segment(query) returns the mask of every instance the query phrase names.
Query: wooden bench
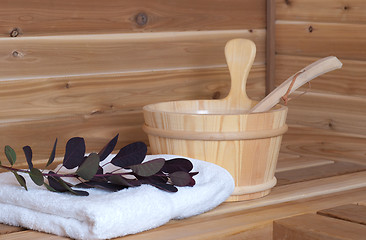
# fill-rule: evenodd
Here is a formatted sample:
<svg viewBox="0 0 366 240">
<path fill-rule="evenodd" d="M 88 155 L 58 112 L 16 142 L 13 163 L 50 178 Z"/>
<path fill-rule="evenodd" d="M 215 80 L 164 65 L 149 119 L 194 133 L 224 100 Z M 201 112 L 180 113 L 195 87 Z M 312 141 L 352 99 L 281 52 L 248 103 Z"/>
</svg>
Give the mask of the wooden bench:
<svg viewBox="0 0 366 240">
<path fill-rule="evenodd" d="M 361 156 L 365 149 L 345 146 L 339 153 L 339 146 L 344 142 L 352 142 L 352 146 L 366 146 L 366 139 L 352 136 L 339 135 L 316 129 L 301 127 L 291 127 L 289 131 L 284 137 L 276 175 L 278 179 L 278 184 L 268 196 L 255 200 L 239 202 L 224 203 L 210 212 L 183 220 L 172 220 L 167 224 L 155 229 L 137 234 L 124 237 L 123 239 L 272 239 L 274 230 L 278 229 L 278 224 L 285 225 L 289 217 L 303 215 L 307 220 L 314 216 L 324 218 L 324 216 L 318 216 L 317 212 L 329 214 L 323 209 L 327 209 L 349 204 L 366 204 L 366 167 Z M 0 225 L 0 238 L 8 240 L 19 239 L 64 239 L 66 238 L 10 226 Z"/>
</svg>

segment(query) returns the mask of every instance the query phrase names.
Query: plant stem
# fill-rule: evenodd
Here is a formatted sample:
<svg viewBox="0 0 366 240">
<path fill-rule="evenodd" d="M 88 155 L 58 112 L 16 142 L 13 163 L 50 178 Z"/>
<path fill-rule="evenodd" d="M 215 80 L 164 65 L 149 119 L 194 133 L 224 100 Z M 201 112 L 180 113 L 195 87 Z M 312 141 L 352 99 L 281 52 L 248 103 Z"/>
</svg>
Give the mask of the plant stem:
<svg viewBox="0 0 366 240">
<path fill-rule="evenodd" d="M 43 173 L 42 171 L 42 175 L 45 176 L 62 177 L 72 177 L 77 178 L 80 177 L 76 174 L 67 174 L 49 173 Z M 104 177 L 116 175 L 129 175 L 133 174 L 129 172 L 120 173 L 116 173 L 110 172 L 112 173 L 102 174 L 97 174 L 93 176 L 96 177 Z M 7 169 L 5 170 L 20 172 L 24 173 L 28 173 L 28 175 L 30 171 L 28 170 L 20 169 L 6 166 L 0 165 L 0 168 Z M 119 168 L 118 170 L 120 170 Z"/>
</svg>

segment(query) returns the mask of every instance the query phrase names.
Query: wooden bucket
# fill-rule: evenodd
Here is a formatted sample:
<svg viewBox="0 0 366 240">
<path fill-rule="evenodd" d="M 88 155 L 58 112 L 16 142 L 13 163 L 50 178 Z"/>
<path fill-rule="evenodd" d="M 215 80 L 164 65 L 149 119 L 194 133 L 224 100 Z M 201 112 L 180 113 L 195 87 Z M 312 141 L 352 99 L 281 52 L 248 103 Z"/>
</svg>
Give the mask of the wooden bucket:
<svg viewBox="0 0 366 240">
<path fill-rule="evenodd" d="M 228 42 L 225 48 L 225 53 L 230 71 L 232 85 L 229 95 L 223 100 L 199 100 L 166 102 L 148 105 L 143 108 L 145 123 L 143 129 L 148 135 L 152 154 L 174 154 L 203 160 L 214 163 L 228 170 L 235 180 L 236 187 L 228 201 L 236 201 L 254 199 L 267 195 L 276 182 L 274 175 L 279 151 L 283 134 L 287 131 L 286 119 L 287 113 L 287 107 L 278 105 L 270 111 L 262 113 L 247 114 L 246 112 L 256 104 L 248 98 L 245 91 L 246 80 L 255 56 L 255 44 L 249 40 L 241 39 L 235 39 Z"/>
</svg>

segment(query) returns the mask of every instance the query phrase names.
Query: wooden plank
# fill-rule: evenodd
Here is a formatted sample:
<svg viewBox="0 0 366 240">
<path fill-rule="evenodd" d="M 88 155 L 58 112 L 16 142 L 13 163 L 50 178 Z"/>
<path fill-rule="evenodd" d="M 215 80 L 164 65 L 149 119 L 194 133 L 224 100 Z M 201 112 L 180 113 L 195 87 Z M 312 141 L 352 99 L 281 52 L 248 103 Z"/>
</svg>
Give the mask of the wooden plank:
<svg viewBox="0 0 366 240">
<path fill-rule="evenodd" d="M 281 21 L 277 21 L 276 28 L 276 51 L 278 54 L 293 55 L 306 56 L 323 57 L 333 55 L 341 59 L 360 60 L 366 60 L 366 46 L 363 41 L 366 37 L 366 25 L 362 24 L 342 24 L 311 22 L 301 22 Z"/>
<path fill-rule="evenodd" d="M 358 224 L 354 224 L 349 222 L 327 217 L 322 216 L 315 214 L 307 214 L 284 219 L 274 221 L 273 232 L 273 240 L 311 240 L 315 239 L 330 240 L 342 240 L 346 239 L 351 240 L 357 240 L 364 239 L 366 232 L 366 226 Z"/>
<path fill-rule="evenodd" d="M 359 205 L 353 204 L 346 204 L 348 205 L 343 205 L 318 211 L 317 213 L 321 215 L 329 217 L 343 220 L 359 224 L 366 225 L 366 206 Z"/>
<path fill-rule="evenodd" d="M 256 1 L 246 0 L 232 0 L 228 1 L 212 0 L 196 0 L 177 1 L 163 0 L 159 1 L 141 0 L 130 1 L 126 0 L 115 0 L 111 2 L 105 2 L 97 0 L 66 0 L 62 1 L 52 0 L 2 0 L 0 11 L 2 18 L 0 25 L 0 37 L 8 37 L 13 28 L 20 29 L 21 36 L 50 35 L 66 34 L 140 32 L 204 30 L 244 29 L 265 28 L 265 0 Z M 142 13 L 146 14 L 137 21 L 137 16 Z M 141 18 L 146 18 L 145 22 Z"/>
<path fill-rule="evenodd" d="M 287 119 L 287 123 L 291 124 L 308 126 L 340 132 L 353 133 L 362 135 L 366 135 L 365 113 L 366 107 L 366 102 L 365 98 L 359 97 L 350 97 L 346 96 L 316 93 L 309 92 L 299 98 L 294 99 L 288 103 L 289 110 Z M 302 92 L 296 92 L 293 96 L 300 94 Z"/>
<path fill-rule="evenodd" d="M 329 194 L 329 186 L 322 185 L 322 181 L 317 180 L 310 184 L 325 191 L 319 195 L 311 195 L 314 189 L 308 189 L 310 194 L 306 199 L 297 200 L 294 198 L 283 199 L 283 202 L 272 202 L 273 205 L 259 208 L 262 205 L 250 206 L 248 209 L 248 205 L 256 203 L 262 199 L 232 203 L 224 203 L 217 208 L 209 212 L 197 216 L 182 220 L 174 220 L 161 227 L 134 235 L 127 236 L 119 239 L 172 239 L 172 235 L 176 239 L 226 239 L 226 236 L 230 237 L 240 233 L 244 233 L 247 231 L 255 231 L 255 229 L 267 226 L 274 220 L 290 216 L 317 211 L 327 207 L 331 207 L 365 199 L 366 195 L 366 188 L 362 188 L 354 190 L 345 191 Z M 344 186 L 349 185 L 356 176 L 348 176 L 342 179 L 338 177 L 338 181 L 334 179 L 327 179 L 329 184 L 342 184 L 346 182 Z M 294 184 L 294 187 L 286 186 L 287 190 L 287 194 L 292 192 L 292 190 L 299 190 L 302 186 Z M 315 182 L 320 183 L 317 187 Z M 23 239 L 27 239 L 26 234 Z M 359 177 L 365 178 L 365 175 Z"/>
<path fill-rule="evenodd" d="M 309 157 L 307 157 L 299 155 L 284 153 L 280 153 L 276 169 L 276 173 L 293 170 L 300 169 L 302 169 L 310 167 L 320 166 L 332 164 L 334 163 L 334 161 L 325 159 Z"/>
<path fill-rule="evenodd" d="M 289 0 L 291 1 L 276 0 L 276 19 L 281 20 L 311 21 L 324 22 L 352 23 L 358 23 L 362 24 L 366 23 L 366 5 L 365 1 L 361 0 L 350 0 L 346 1 L 340 0 L 324 0 L 320 1 L 314 0 Z"/>
<path fill-rule="evenodd" d="M 230 77 L 227 66 L 222 68 L 184 69 L 178 70 L 156 71 L 136 72 L 113 74 L 105 74 L 89 76 L 81 76 L 40 79 L 34 79 L 11 81 L 0 81 L 0 102 L 7 102 L 0 109 L 1 120 L 0 124 L 3 125 L 9 122 L 31 121 L 29 120 L 91 114 L 101 114 L 124 110 L 141 110 L 142 106 L 155 102 L 192 99 L 205 99 L 222 98 L 226 96 L 230 88 Z M 249 96 L 256 99 L 264 97 L 264 86 L 265 70 L 264 66 L 254 66 L 249 76 L 247 87 Z"/>
<path fill-rule="evenodd" d="M 97 152 L 111 139 L 119 132 L 120 135 L 116 150 L 130 143 L 137 141 L 141 141 L 148 142 L 147 137 L 142 130 L 143 118 L 142 111 L 127 111 L 114 112 L 103 114 L 97 114 L 99 113 L 81 115 L 77 116 L 61 117 L 50 119 L 10 123 L 6 125 L 0 125 L 0 130 L 1 134 L 0 141 L 0 156 L 4 156 L 4 146 L 9 145 L 13 147 L 19 157 L 17 161 L 25 161 L 24 154 L 22 151 L 23 146 L 28 145 L 33 148 L 33 159 L 47 159 L 51 152 L 55 139 L 58 138 L 58 147 L 56 152 L 57 156 L 63 156 L 66 143 L 69 138 L 78 136 L 86 138 L 86 152 Z"/>
<path fill-rule="evenodd" d="M 364 76 L 366 73 L 366 61 L 361 61 L 340 59 L 343 64 L 342 69 L 338 70 L 322 75 L 311 81 L 311 86 L 310 91 L 315 92 L 332 93 L 351 96 L 366 96 L 366 83 L 364 80 Z M 290 76 L 309 64 L 319 59 L 316 57 L 309 57 L 285 55 L 276 55 L 276 71 L 275 84 L 279 85 Z M 310 86 L 305 85 L 301 88 L 301 92 L 307 90 Z"/>
<path fill-rule="evenodd" d="M 226 66 L 224 54 L 224 47 L 227 41 L 234 38 L 249 38 L 257 44 L 257 53 L 255 64 L 264 64 L 265 60 L 265 30 L 229 30 L 227 31 L 207 31 L 185 32 L 150 33 L 109 34 L 95 35 L 82 35 L 39 37 L 7 38 L 0 38 L 0 64 L 1 80 L 48 77 L 58 76 L 89 75 L 105 73 L 129 72 L 133 71 L 199 67 Z"/>
<path fill-rule="evenodd" d="M 305 182 L 300 182 L 288 185 L 278 186 L 274 187 L 269 195 L 259 199 L 240 202 L 226 202 L 222 204 L 213 211 L 211 212 L 205 213 L 205 216 L 213 216 L 228 213 L 236 213 L 241 211 L 283 203 L 289 202 L 290 201 L 301 200 L 305 202 L 310 198 L 323 195 L 346 191 L 359 188 L 366 187 L 366 184 L 364 180 L 366 176 L 366 171 L 354 173 L 320 179 L 312 180 Z M 343 205 L 335 200 L 331 204 L 332 206 Z M 355 199 L 353 200 L 346 203 L 359 201 Z M 319 209 L 323 209 L 331 206 L 326 206 Z"/>
<path fill-rule="evenodd" d="M 18 232 L 24 230 L 23 228 L 19 227 L 11 226 L 3 224 L 0 223 L 0 237 L 1 239 L 1 235 L 6 234 L 8 234 L 14 232 Z"/>
<path fill-rule="evenodd" d="M 33 239 L 52 240 L 61 240 L 70 239 L 68 238 L 67 238 L 50 234 L 27 230 L 28 231 L 24 231 L 1 235 L 0 238 L 6 240 L 18 240 Z"/>
<path fill-rule="evenodd" d="M 364 171 L 366 170 L 366 165 L 361 165 L 352 163 L 342 162 L 335 162 L 334 164 L 330 164 L 319 166 L 315 166 L 304 168 L 280 172 L 276 172 L 277 184 L 278 186 L 292 184 L 298 182 L 303 182 L 311 180 L 325 178 L 327 177 L 341 175 L 355 172 Z"/>
<path fill-rule="evenodd" d="M 366 152 L 365 146 L 366 142 L 365 136 L 361 135 L 355 135 L 342 133 L 326 130 L 302 126 L 290 126 L 289 130 L 283 137 L 280 153 L 283 153 L 302 156 L 307 158 L 332 160 L 346 162 L 351 162 L 359 164 L 366 164 L 365 156 Z"/>
<path fill-rule="evenodd" d="M 267 24 L 266 45 L 266 95 L 270 93 L 275 87 L 274 82 L 275 84 L 275 66 L 276 64 L 275 59 L 276 61 L 275 54 L 276 50 L 275 43 L 276 38 L 275 35 L 275 19 L 276 11 L 275 0 L 267 0 L 267 18 L 266 20 Z"/>
<path fill-rule="evenodd" d="M 366 193 L 359 190 L 353 190 L 353 191 L 328 195 L 323 195 L 319 197 L 309 199 L 290 202 L 259 208 L 242 211 L 228 212 L 221 212 L 221 214 L 209 214 L 220 210 L 217 208 L 210 212 L 198 216 L 183 220 L 177 221 L 171 221 L 167 224 L 161 227 L 148 231 L 118 239 L 128 240 L 151 239 L 156 239 L 165 240 L 172 239 L 172 235 L 176 239 L 226 239 L 225 237 L 230 235 L 234 232 L 242 232 L 255 227 L 271 224 L 273 220 L 279 219 L 300 214 L 313 212 L 329 206 L 334 206 L 366 197 Z M 230 208 L 229 205 L 239 204 L 246 205 L 247 201 L 235 203 L 228 203 L 224 207 Z M 261 238 L 264 239 L 272 239 L 270 238 Z M 222 204 L 219 208 L 221 209 Z"/>
</svg>

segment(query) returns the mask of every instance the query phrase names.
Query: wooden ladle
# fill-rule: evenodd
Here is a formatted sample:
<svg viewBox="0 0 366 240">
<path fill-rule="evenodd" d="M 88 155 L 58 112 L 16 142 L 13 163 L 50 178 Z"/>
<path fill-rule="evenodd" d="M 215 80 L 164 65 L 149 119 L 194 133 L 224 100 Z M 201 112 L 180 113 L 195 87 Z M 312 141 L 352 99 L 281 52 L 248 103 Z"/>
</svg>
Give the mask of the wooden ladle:
<svg viewBox="0 0 366 240">
<path fill-rule="evenodd" d="M 304 84 L 317 77 L 328 72 L 338 69 L 342 67 L 342 63 L 337 58 L 333 56 L 329 56 L 321 59 L 307 66 L 297 73 L 293 75 L 284 82 L 269 94 L 261 101 L 251 109 L 250 109 L 248 113 L 252 113 L 265 112 L 269 110 L 278 103 L 279 103 L 281 99 L 286 93 L 286 91 L 288 95 Z M 288 92 L 290 85 L 292 86 Z"/>
<path fill-rule="evenodd" d="M 255 58 L 256 52 L 256 47 L 254 43 L 250 40 L 246 39 L 233 39 L 228 41 L 225 47 L 225 55 L 228 66 L 230 72 L 231 80 L 231 88 L 229 93 L 227 97 L 222 100 L 222 101 L 226 102 L 226 109 L 235 110 L 247 110 L 251 108 L 252 100 L 249 99 L 246 93 L 246 88 L 247 78 Z"/>
</svg>

